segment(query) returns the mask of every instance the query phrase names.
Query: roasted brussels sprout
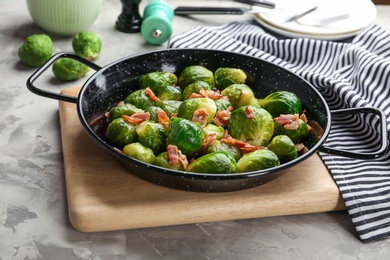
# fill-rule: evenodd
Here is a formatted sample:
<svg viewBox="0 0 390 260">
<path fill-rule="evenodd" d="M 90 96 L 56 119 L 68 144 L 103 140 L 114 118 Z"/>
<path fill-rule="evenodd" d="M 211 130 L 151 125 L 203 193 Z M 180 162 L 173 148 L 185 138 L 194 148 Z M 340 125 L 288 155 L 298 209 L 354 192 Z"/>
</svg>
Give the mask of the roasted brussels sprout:
<svg viewBox="0 0 390 260">
<path fill-rule="evenodd" d="M 195 122 L 182 118 L 176 117 L 172 117 L 170 121 L 167 133 L 166 144 L 176 145 L 180 151 L 188 157 L 186 158 L 190 158 L 196 154 L 201 148 L 203 143 L 204 137 L 203 129 L 199 123 Z"/>
<path fill-rule="evenodd" d="M 178 109 L 182 102 L 183 101 L 169 100 L 165 100 L 161 101 L 158 101 L 154 104 L 164 110 L 169 117 L 178 113 Z"/>
<path fill-rule="evenodd" d="M 51 39 L 48 35 L 44 34 L 35 34 L 27 37 L 25 41 L 18 51 L 18 55 L 22 62 L 27 65 L 31 67 L 38 67 L 42 65 L 52 56 L 53 52 L 53 44 Z"/>
<path fill-rule="evenodd" d="M 302 114 L 302 105 L 301 101 L 294 93 L 287 91 L 278 91 L 270 94 L 263 99 L 259 99 L 259 105 L 266 110 L 274 117 L 280 116 L 282 114 Z"/>
<path fill-rule="evenodd" d="M 209 98 L 196 98 L 192 99 L 188 99 L 182 102 L 178 109 L 178 117 L 181 117 L 190 120 L 192 120 L 194 116 L 194 112 L 199 109 L 205 109 L 208 115 L 207 116 L 207 123 L 212 123 L 212 121 L 216 113 L 217 109 L 214 100 L 213 100 Z"/>
<path fill-rule="evenodd" d="M 189 98 L 193 93 L 199 94 L 199 93 L 202 88 L 205 90 L 212 90 L 212 85 L 204 81 L 198 80 L 186 86 L 183 91 L 183 100 L 185 100 Z"/>
<path fill-rule="evenodd" d="M 225 68 L 219 68 L 215 71 L 214 75 L 215 81 L 215 86 L 221 91 L 227 87 L 233 84 L 244 84 L 246 80 L 247 76 L 245 72 L 240 69 L 234 68 L 227 68 L 223 67 Z"/>
<path fill-rule="evenodd" d="M 229 100 L 228 100 L 224 98 L 222 98 L 214 100 L 215 103 L 217 107 L 217 110 L 224 110 L 228 109 L 232 105 Z"/>
<path fill-rule="evenodd" d="M 166 146 L 165 141 L 166 143 L 166 131 L 164 127 L 159 123 L 157 123 L 149 121 L 144 121 L 136 128 L 136 132 L 138 137 L 138 141 L 143 145 L 151 149 L 155 155 L 157 155 L 164 151 L 164 150 Z"/>
<path fill-rule="evenodd" d="M 125 122 L 123 118 L 119 118 L 115 119 L 108 125 L 106 133 L 106 138 L 108 143 L 115 147 L 119 149 L 124 149 L 122 148 L 126 145 L 137 141 L 137 135 L 136 130 L 137 126 L 133 124 Z"/>
<path fill-rule="evenodd" d="M 168 72 L 161 72 L 157 71 L 155 72 L 151 72 L 142 76 L 139 80 L 139 87 L 142 89 L 146 89 L 148 86 L 156 95 L 160 95 L 161 92 L 164 91 L 165 87 L 170 86 L 174 86 L 176 85 L 178 80 L 176 75 L 172 73 Z"/>
<path fill-rule="evenodd" d="M 291 139 L 288 136 L 284 135 L 277 135 L 276 137 L 275 135 L 268 146 L 268 149 L 274 152 L 278 157 L 280 162 L 283 163 L 290 161 L 298 157 L 298 154 L 297 149 L 295 145 Z"/>
<path fill-rule="evenodd" d="M 221 92 L 222 95 L 228 97 L 230 102 L 234 108 L 238 108 L 242 106 L 253 105 L 257 105 L 258 101 L 255 97 L 253 90 L 248 86 L 244 84 L 234 84 L 227 87 L 223 90 Z"/>
<path fill-rule="evenodd" d="M 124 102 L 127 103 L 129 103 L 135 106 L 140 109 L 147 110 L 148 110 L 149 107 L 154 106 L 156 102 L 152 100 L 148 94 L 147 94 L 145 89 L 140 89 L 133 92 L 127 96 Z"/>
<path fill-rule="evenodd" d="M 280 162 L 277 155 L 273 152 L 270 150 L 264 149 L 261 149 L 245 154 L 241 157 L 237 163 L 238 171 L 241 172 L 245 172 L 256 171 L 268 168 L 271 168 L 280 165 Z"/>
<path fill-rule="evenodd" d="M 242 153 L 240 149 L 237 147 L 223 142 L 219 140 L 215 140 L 207 149 L 206 151 L 207 153 L 218 152 L 226 152 L 233 156 L 236 161 L 237 161 L 242 157 Z"/>
<path fill-rule="evenodd" d="M 242 140 L 256 146 L 267 146 L 271 139 L 273 135 L 274 131 L 274 121 L 271 115 L 264 109 L 259 107 L 253 106 L 242 106 L 232 112 L 230 116 L 230 120 L 228 124 L 228 128 L 230 135 L 234 138 Z"/>
<path fill-rule="evenodd" d="M 302 120 L 297 118 L 298 122 L 297 127 L 290 128 L 286 127 L 283 125 L 276 122 L 274 124 L 274 135 L 287 135 L 295 144 L 300 143 L 301 143 L 308 137 L 309 133 L 307 124 Z"/>
<path fill-rule="evenodd" d="M 170 169 L 183 171 L 185 170 L 183 166 L 180 162 L 174 165 L 171 165 L 169 162 L 168 157 L 168 153 L 166 152 L 161 152 L 156 158 L 154 164 L 161 167 Z"/>
<path fill-rule="evenodd" d="M 72 43 L 73 50 L 74 50 L 76 54 L 87 59 L 87 60 L 92 61 L 96 59 L 100 54 L 100 53 L 102 46 L 102 42 L 98 35 L 92 32 L 86 31 L 84 31 L 79 33 L 73 38 Z"/>
<path fill-rule="evenodd" d="M 111 121 L 117 118 L 121 118 L 124 115 L 128 115 L 130 116 L 136 113 L 140 113 L 145 112 L 141 109 L 140 109 L 129 103 L 125 103 L 122 105 L 118 106 L 111 109 L 108 116 L 108 122 L 113 122 Z"/>
<path fill-rule="evenodd" d="M 177 88 L 173 86 L 166 86 L 165 88 L 159 91 L 158 95 L 157 95 L 160 100 L 172 100 L 181 101 L 183 98 L 182 91 Z"/>
<path fill-rule="evenodd" d="M 237 173 L 238 171 L 236 162 L 233 156 L 226 152 L 213 152 L 202 156 L 196 159 L 196 160 L 189 164 L 186 170 L 189 172 L 210 173 L 222 174 L 227 173 Z"/>
<path fill-rule="evenodd" d="M 214 124 L 207 124 L 207 125 L 203 127 L 203 130 L 205 138 L 211 134 L 216 134 L 216 138 L 217 140 L 222 139 L 224 134 L 225 130 L 222 126 L 218 126 Z"/>
<path fill-rule="evenodd" d="M 184 91 L 185 87 L 194 82 L 199 80 L 204 81 L 209 84 L 209 85 L 214 86 L 214 77 L 213 72 L 206 68 L 202 66 L 198 65 L 193 65 L 195 66 L 189 66 L 185 68 L 184 68 L 179 77 L 178 84 Z"/>
<path fill-rule="evenodd" d="M 139 142 L 135 142 L 127 145 L 123 148 L 123 153 L 131 157 L 149 164 L 154 164 L 156 156 L 153 153 L 152 149 L 146 147 L 140 143 Z"/>
<path fill-rule="evenodd" d="M 54 63 L 52 67 L 52 71 L 55 76 L 59 79 L 63 81 L 73 81 L 78 79 L 84 76 L 90 69 L 91 68 L 78 61 L 68 58 L 61 58 L 54 62 Z"/>
</svg>

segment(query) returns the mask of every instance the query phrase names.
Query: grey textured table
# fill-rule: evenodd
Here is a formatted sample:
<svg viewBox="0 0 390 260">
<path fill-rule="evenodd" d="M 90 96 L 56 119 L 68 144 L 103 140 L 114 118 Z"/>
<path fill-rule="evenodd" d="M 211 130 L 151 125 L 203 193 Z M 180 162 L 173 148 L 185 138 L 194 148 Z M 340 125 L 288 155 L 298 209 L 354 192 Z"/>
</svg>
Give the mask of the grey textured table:
<svg viewBox="0 0 390 260">
<path fill-rule="evenodd" d="M 27 35 L 45 32 L 33 23 L 28 13 L 25 1 L 2 0 L 0 4 L 1 21 L 0 30 L 0 42 L 1 46 L 0 65 L 1 82 L 0 91 L 0 108 L 2 112 L 0 123 L 0 145 L 1 149 L 0 170 L 0 260 L 17 259 L 388 259 L 390 255 L 390 239 L 368 244 L 361 243 L 347 212 L 322 213 L 197 224 L 96 233 L 82 233 L 73 229 L 68 220 L 67 205 L 59 124 L 58 102 L 42 98 L 31 93 L 26 89 L 25 82 L 34 70 L 23 67 L 18 58 L 18 49 Z M 103 4 L 99 17 L 89 29 L 100 35 L 104 44 L 102 53 L 96 63 L 103 66 L 115 60 L 131 54 L 152 50 L 165 48 L 166 46 L 153 46 L 146 44 L 139 34 L 128 34 L 119 32 L 114 29 L 115 22 L 121 10 L 120 0 L 103 0 Z M 249 14 L 240 16 L 199 16 L 192 18 L 175 17 L 173 24 L 175 35 L 199 25 L 219 25 L 235 20 L 250 19 Z M 85 79 L 65 84 L 54 81 L 50 75 L 41 78 L 39 84 L 52 90 L 60 90 L 68 86 L 81 85 Z M 390 31 L 390 6 L 378 6 L 378 16 L 376 22 Z M 69 38 L 53 37 L 56 51 L 72 51 Z M 198 5 L 234 5 L 227 1 L 196 1 Z M 196 2 L 195 1 L 169 1 L 173 7 Z"/>
</svg>

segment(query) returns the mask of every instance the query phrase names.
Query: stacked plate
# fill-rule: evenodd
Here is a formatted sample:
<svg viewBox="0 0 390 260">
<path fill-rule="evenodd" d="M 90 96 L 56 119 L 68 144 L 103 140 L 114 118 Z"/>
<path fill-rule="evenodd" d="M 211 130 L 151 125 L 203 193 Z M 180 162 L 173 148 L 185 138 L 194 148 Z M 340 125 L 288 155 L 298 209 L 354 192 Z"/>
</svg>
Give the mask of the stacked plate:
<svg viewBox="0 0 390 260">
<path fill-rule="evenodd" d="M 259 12 L 254 15 L 257 22 L 262 26 L 269 30 L 281 35 L 289 37 L 305 37 L 326 40 L 340 40 L 349 38 L 357 34 L 368 26 L 375 20 L 377 13 L 376 8 L 372 1 L 368 0 L 277 0 L 273 0 L 277 7 L 273 9 L 268 9 L 259 7 L 255 7 Z M 286 21 L 291 17 L 305 12 L 312 9 L 316 9 L 315 10 L 300 18 L 290 21 Z M 316 23 L 335 17 L 342 17 L 342 19 L 322 25 Z"/>
</svg>

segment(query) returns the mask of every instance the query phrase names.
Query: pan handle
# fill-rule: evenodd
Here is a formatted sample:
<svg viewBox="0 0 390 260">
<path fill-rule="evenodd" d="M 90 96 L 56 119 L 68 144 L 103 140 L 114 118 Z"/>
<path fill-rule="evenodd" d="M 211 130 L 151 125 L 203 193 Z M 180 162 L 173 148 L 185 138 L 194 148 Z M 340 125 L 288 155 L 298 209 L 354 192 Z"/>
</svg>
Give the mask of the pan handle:
<svg viewBox="0 0 390 260">
<path fill-rule="evenodd" d="M 101 67 L 75 54 L 62 52 L 54 55 L 44 64 L 33 73 L 28 79 L 26 84 L 28 89 L 35 94 L 45 97 L 49 98 L 73 103 L 77 103 L 77 98 L 75 97 L 49 91 L 38 88 L 33 84 L 35 80 L 53 64 L 57 60 L 61 58 L 70 58 L 78 61 L 84 64 L 97 71 L 101 69 Z"/>
<path fill-rule="evenodd" d="M 370 108 L 353 108 L 337 110 L 331 111 L 331 115 L 335 117 L 340 116 L 362 113 L 366 113 L 367 114 L 371 113 L 379 116 L 380 120 L 381 147 L 376 151 L 368 153 L 360 153 L 343 150 L 339 150 L 324 146 L 323 146 L 318 149 L 322 152 L 333 154 L 346 157 L 350 157 L 358 159 L 374 159 L 379 157 L 383 155 L 387 151 L 387 147 L 388 139 L 386 125 L 386 116 L 383 111 L 379 110 L 375 108 Z"/>
</svg>

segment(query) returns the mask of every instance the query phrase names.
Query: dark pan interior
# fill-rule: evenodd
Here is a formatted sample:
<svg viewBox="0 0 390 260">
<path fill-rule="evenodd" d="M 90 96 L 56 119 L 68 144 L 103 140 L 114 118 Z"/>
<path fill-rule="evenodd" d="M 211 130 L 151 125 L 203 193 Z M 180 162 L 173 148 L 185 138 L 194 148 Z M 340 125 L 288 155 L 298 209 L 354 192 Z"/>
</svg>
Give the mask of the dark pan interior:
<svg viewBox="0 0 390 260">
<path fill-rule="evenodd" d="M 161 185 L 193 191 L 229 191 L 243 189 L 260 185 L 270 181 L 281 175 L 288 168 L 304 160 L 316 152 L 319 146 L 323 143 L 329 132 L 330 124 L 330 113 L 328 107 L 322 97 L 308 82 L 288 71 L 271 63 L 256 58 L 235 53 L 213 50 L 185 49 L 173 49 L 141 54 L 124 58 L 109 64 L 93 75 L 84 85 L 80 93 L 78 101 L 78 113 L 82 124 L 87 133 L 104 149 L 120 161 L 131 172 L 142 178 Z M 254 91 L 257 98 L 262 98 L 270 93 L 281 90 L 293 91 L 301 100 L 309 118 L 316 120 L 324 129 L 325 133 L 321 140 L 305 143 L 310 148 L 309 152 L 290 162 L 277 167 L 260 171 L 237 174 L 209 174 L 189 173 L 165 169 L 143 163 L 128 157 L 114 150 L 111 146 L 104 142 L 104 138 L 101 136 L 103 124 L 96 124 L 97 127 L 90 127 L 92 121 L 96 122 L 106 112 L 133 91 L 138 89 L 138 80 L 144 74 L 155 71 L 168 71 L 179 75 L 183 68 L 191 65 L 202 65 L 213 71 L 220 67 L 232 67 L 239 68 L 245 71 L 248 77 L 246 82 Z"/>
</svg>

